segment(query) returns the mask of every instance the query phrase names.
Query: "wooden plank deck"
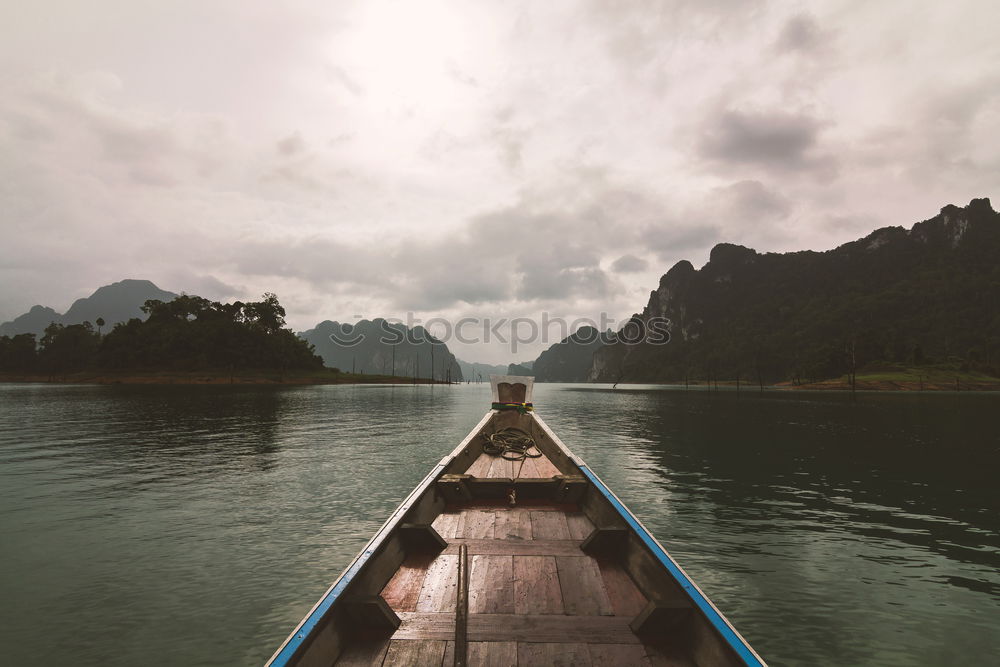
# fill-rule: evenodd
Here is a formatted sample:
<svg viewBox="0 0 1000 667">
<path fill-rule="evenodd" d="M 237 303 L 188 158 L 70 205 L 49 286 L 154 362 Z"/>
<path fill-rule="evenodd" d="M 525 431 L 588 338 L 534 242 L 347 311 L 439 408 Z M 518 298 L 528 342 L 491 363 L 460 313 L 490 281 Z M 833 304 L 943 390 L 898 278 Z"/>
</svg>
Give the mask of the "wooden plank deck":
<svg viewBox="0 0 1000 667">
<path fill-rule="evenodd" d="M 512 461 L 482 453 L 465 472 L 468 474 L 483 478 L 549 478 L 562 473 L 544 455 L 537 458 L 525 458 L 523 462 L 519 461 Z"/>
<path fill-rule="evenodd" d="M 593 558 L 580 550 L 580 545 L 594 527 L 575 506 L 535 505 L 526 507 L 482 506 L 450 507 L 432 523 L 449 545 L 437 556 L 408 556 L 381 593 L 403 622 L 389 638 L 356 637 L 339 658 L 337 665 L 452 665 L 454 658 L 455 607 L 459 545 L 466 545 L 469 557 L 468 665 L 689 665 L 664 655 L 662 648 L 644 646 L 628 625 L 648 602 L 620 565 L 609 560 Z"/>
</svg>

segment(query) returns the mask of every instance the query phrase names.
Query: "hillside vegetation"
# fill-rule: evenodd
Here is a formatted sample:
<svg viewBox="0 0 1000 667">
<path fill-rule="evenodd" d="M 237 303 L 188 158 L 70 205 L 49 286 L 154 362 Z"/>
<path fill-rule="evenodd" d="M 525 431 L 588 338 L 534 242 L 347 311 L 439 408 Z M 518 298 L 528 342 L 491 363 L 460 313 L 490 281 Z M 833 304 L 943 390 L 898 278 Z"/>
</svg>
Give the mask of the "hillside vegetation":
<svg viewBox="0 0 1000 667">
<path fill-rule="evenodd" d="M 0 372 L 29 374 L 66 375 L 96 370 L 120 372 L 133 371 L 184 371 L 269 369 L 283 371 L 304 371 L 321 369 L 323 364 L 310 345 L 284 326 L 285 311 L 274 294 L 265 294 L 261 302 L 214 303 L 198 296 L 181 295 L 170 301 L 148 300 L 142 308 L 147 319 L 134 318 L 118 324 L 103 337 L 89 321 L 78 324 L 50 323 L 38 343 L 31 333 L 0 337 Z"/>
<path fill-rule="evenodd" d="M 712 250 L 709 262 L 698 271 L 687 261 L 680 262 L 664 275 L 643 311 L 633 317 L 633 327 L 647 327 L 653 317 L 670 319 L 671 342 L 663 346 L 615 343 L 596 350 L 589 377 L 597 381 L 660 382 L 741 378 L 754 382 L 799 384 L 846 376 L 850 378 L 875 364 L 892 364 L 919 378 L 922 368 L 995 377 L 1000 369 L 1000 219 L 987 199 L 976 199 L 964 208 L 948 205 L 937 216 L 907 229 L 892 226 L 827 252 L 762 253 L 740 246 L 721 243 Z"/>
</svg>

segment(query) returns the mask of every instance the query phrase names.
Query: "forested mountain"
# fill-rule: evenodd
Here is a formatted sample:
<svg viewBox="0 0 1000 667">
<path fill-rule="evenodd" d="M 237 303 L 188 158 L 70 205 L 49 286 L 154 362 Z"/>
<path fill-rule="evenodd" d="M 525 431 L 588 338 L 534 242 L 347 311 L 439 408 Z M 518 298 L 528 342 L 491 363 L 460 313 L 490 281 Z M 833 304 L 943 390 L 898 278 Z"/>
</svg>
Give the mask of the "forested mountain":
<svg viewBox="0 0 1000 667">
<path fill-rule="evenodd" d="M 438 380 L 462 381 L 463 374 L 458 362 L 445 344 L 434 337 L 422 327 L 409 328 L 402 324 L 390 323 L 380 317 L 373 320 L 362 320 L 353 325 L 326 320 L 314 328 L 299 334 L 301 338 L 314 346 L 316 353 L 322 357 L 326 366 L 349 372 L 372 374 L 388 374 L 407 377 L 432 378 Z"/>
<path fill-rule="evenodd" d="M 536 381 L 541 382 L 583 382 L 587 381 L 593 362 L 593 353 L 611 340 L 611 332 L 603 334 L 595 328 L 585 325 L 569 336 L 544 351 L 535 361 L 532 367 Z"/>
<path fill-rule="evenodd" d="M 669 318 L 671 341 L 665 345 L 615 343 L 596 350 L 590 378 L 599 381 L 677 381 L 685 379 L 732 379 L 738 376 L 755 381 L 814 380 L 840 376 L 874 362 L 897 362 L 911 365 L 950 362 L 996 375 L 1000 362 L 1000 218 L 987 199 L 974 199 L 966 208 L 948 205 L 936 216 L 906 229 L 897 226 L 880 229 L 864 238 L 825 252 L 761 253 L 738 245 L 720 244 L 712 250 L 709 262 L 698 271 L 686 260 L 675 265 L 662 278 L 644 310 L 632 318 L 636 326 L 648 327 L 654 318 Z"/>
<path fill-rule="evenodd" d="M 34 306 L 26 313 L 9 322 L 0 323 L 0 336 L 13 336 L 27 333 L 34 334 L 40 338 L 50 324 L 55 323 L 64 325 L 81 324 L 88 321 L 95 325 L 98 318 L 103 319 L 105 331 L 110 331 L 115 324 L 126 322 L 133 318 L 145 319 L 146 315 L 141 308 L 147 300 L 154 299 L 168 302 L 178 295 L 158 288 L 152 281 L 127 279 L 98 288 L 91 296 L 76 300 L 64 315 L 50 308 L 38 305 Z"/>
</svg>

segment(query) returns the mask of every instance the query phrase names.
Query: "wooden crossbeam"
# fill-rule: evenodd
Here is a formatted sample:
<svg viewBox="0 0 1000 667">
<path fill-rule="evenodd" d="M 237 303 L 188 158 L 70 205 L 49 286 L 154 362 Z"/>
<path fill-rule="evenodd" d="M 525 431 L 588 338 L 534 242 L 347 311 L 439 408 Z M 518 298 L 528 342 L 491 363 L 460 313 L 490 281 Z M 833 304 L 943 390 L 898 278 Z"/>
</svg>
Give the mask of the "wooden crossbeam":
<svg viewBox="0 0 1000 667">
<path fill-rule="evenodd" d="M 354 597 L 346 601 L 348 616 L 353 624 L 358 628 L 368 630 L 386 630 L 391 631 L 397 629 L 401 623 L 400 617 L 396 614 L 381 595 L 371 595 L 373 596 Z"/>
<path fill-rule="evenodd" d="M 431 524 L 421 523 L 405 523 L 400 525 L 399 530 L 400 536 L 408 553 L 425 553 L 436 554 L 447 548 L 447 543 Z"/>
<path fill-rule="evenodd" d="M 625 527 L 596 527 L 580 546 L 581 550 L 590 555 L 615 559 L 622 555 L 627 545 L 629 531 Z"/>
<path fill-rule="evenodd" d="M 491 641 L 570 642 L 581 642 L 627 644 L 638 644 L 642 641 L 629 629 L 629 618 L 614 616 L 570 616 L 559 614 L 469 614 L 467 636 L 468 642 Z M 400 612 L 401 625 L 393 636 L 393 640 L 410 639 L 428 639 L 453 640 L 455 635 L 455 613 Z"/>
<path fill-rule="evenodd" d="M 668 601 L 650 601 L 644 608 L 630 623 L 631 630 L 637 635 L 651 637 L 662 637 L 673 628 L 692 617 L 693 606 L 691 602 L 685 599 L 677 599 Z"/>
</svg>

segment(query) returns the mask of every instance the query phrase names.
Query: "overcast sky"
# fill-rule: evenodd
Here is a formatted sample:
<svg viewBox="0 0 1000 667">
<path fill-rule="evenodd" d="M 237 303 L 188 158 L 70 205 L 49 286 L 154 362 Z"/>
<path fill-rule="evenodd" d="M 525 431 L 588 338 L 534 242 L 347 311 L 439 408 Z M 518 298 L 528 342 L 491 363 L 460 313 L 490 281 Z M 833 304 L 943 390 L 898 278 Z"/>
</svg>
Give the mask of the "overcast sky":
<svg viewBox="0 0 1000 667">
<path fill-rule="evenodd" d="M 11 319 L 37 302 L 64 311 L 74 299 L 121 278 L 148 278 L 165 289 L 230 300 L 276 291 L 296 330 L 326 319 L 353 321 L 358 317 L 501 317 L 532 316 L 625 318 L 643 307 L 661 275 L 681 258 L 701 266 L 715 242 L 736 242 L 764 251 L 827 249 L 889 224 L 908 225 L 978 196 L 1000 197 L 1000 4 L 993 1 L 914 2 L 626 1 L 615 2 L 331 1 L 4 1 L 0 21 L 0 320 Z M 500 346 L 453 348 L 462 358 L 494 362 L 534 358 L 544 344 L 511 354 Z"/>
</svg>

